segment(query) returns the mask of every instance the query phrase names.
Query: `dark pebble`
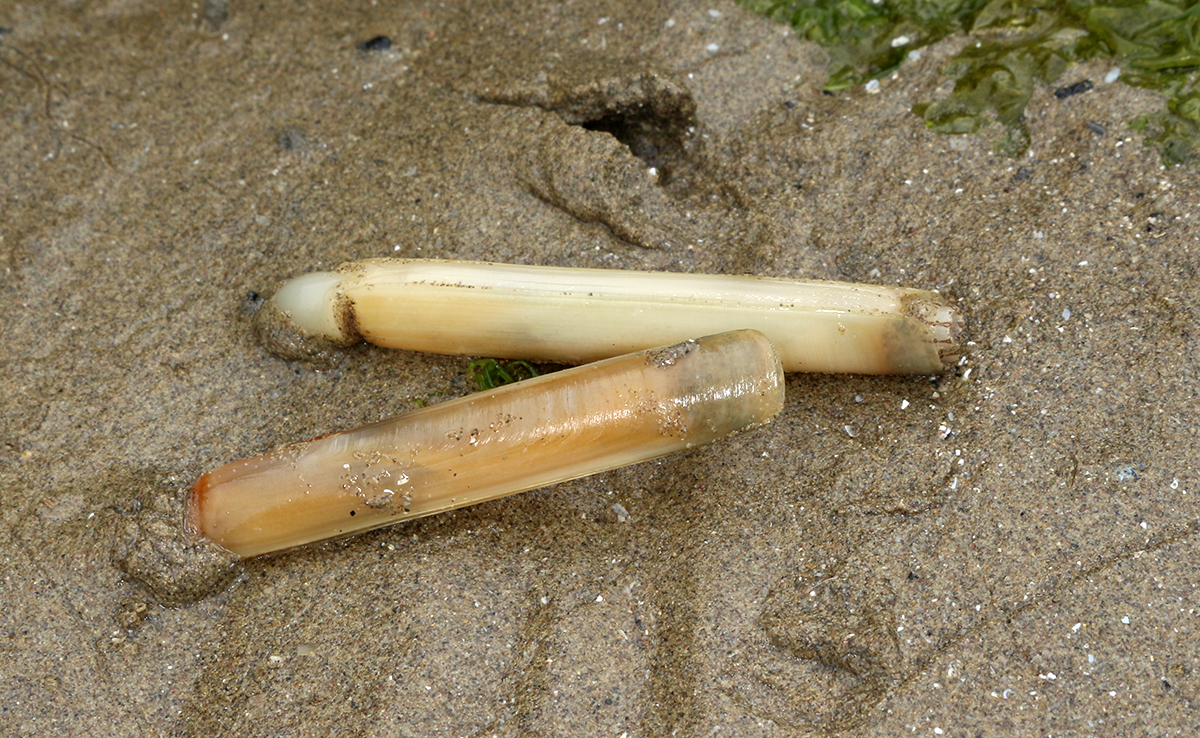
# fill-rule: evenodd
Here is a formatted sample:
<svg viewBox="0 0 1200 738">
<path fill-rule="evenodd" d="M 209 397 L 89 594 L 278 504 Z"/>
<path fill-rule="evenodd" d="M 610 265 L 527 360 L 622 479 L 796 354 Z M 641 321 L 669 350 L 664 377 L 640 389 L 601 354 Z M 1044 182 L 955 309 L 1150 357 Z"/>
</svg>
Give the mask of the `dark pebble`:
<svg viewBox="0 0 1200 738">
<path fill-rule="evenodd" d="M 1094 88 L 1094 83 L 1090 80 L 1086 79 L 1071 85 L 1062 87 L 1055 90 L 1054 94 L 1059 100 L 1063 99 L 1086 92 Z"/>
<path fill-rule="evenodd" d="M 357 46 L 358 50 L 370 52 L 383 51 L 390 49 L 392 45 L 391 39 L 384 35 L 380 35 L 361 42 Z"/>
</svg>

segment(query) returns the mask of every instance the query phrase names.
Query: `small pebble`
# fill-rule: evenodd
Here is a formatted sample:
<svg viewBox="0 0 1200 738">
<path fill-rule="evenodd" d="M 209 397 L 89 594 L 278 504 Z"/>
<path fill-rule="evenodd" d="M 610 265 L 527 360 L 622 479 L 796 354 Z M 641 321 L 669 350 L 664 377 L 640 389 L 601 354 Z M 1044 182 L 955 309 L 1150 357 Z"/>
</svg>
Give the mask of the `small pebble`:
<svg viewBox="0 0 1200 738">
<path fill-rule="evenodd" d="M 1094 88 L 1093 82 L 1089 79 L 1085 79 L 1071 85 L 1061 87 L 1055 90 L 1055 97 L 1061 100 L 1073 96 L 1086 92 Z"/>
<path fill-rule="evenodd" d="M 357 47 L 360 51 L 373 52 L 389 50 L 392 46 L 392 41 L 387 35 L 379 35 L 359 43 Z"/>
</svg>

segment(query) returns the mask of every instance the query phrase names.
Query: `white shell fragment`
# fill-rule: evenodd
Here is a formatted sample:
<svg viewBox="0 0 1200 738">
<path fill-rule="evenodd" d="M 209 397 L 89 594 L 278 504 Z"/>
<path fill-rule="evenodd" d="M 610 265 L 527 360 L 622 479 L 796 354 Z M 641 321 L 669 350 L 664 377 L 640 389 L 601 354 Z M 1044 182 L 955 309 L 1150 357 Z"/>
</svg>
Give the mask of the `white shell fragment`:
<svg viewBox="0 0 1200 738">
<path fill-rule="evenodd" d="M 290 359 L 314 353 L 313 344 L 345 347 L 363 340 L 380 346 L 426 352 L 579 364 L 711 333 L 751 328 L 767 334 L 779 353 L 785 371 L 878 374 L 933 374 L 957 362 L 962 321 L 959 311 L 933 292 L 906 288 L 755 277 L 530 266 L 461 261 L 380 258 L 347 263 L 332 272 L 309 273 L 285 283 L 258 315 L 259 333 L 273 351 Z"/>
<path fill-rule="evenodd" d="M 779 359 L 768 340 L 758 331 L 742 330 L 657 348 L 554 373 L 465 397 L 351 430 L 291 445 L 272 452 L 226 464 L 201 476 L 186 498 L 185 512 L 190 528 L 244 558 L 363 531 L 663 456 L 771 422 L 782 408 L 784 389 Z"/>
</svg>

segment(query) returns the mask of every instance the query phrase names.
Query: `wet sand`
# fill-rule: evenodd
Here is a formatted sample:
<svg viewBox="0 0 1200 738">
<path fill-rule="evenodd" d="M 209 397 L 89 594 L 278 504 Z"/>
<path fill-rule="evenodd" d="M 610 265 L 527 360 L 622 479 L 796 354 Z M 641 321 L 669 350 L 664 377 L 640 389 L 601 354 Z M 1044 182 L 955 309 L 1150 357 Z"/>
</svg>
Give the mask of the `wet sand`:
<svg viewBox="0 0 1200 738">
<path fill-rule="evenodd" d="M 5 391 L 0 394 L 0 678 L 0 735 L 766 735 L 1185 735 L 1196 732 L 1200 679 L 1196 456 L 1197 172 L 1163 168 L 1124 122 L 1161 105 L 1155 94 L 1103 81 L 1105 64 L 1069 69 L 1062 84 L 1090 78 L 1097 88 L 1062 100 L 1039 88 L 1026 114 L 1034 145 L 1019 161 L 990 153 L 998 128 L 965 138 L 932 135 L 909 109 L 950 89 L 938 70 L 962 39 L 930 47 L 872 93 L 821 94 L 823 52 L 728 3 L 408 3 L 207 3 L 0 4 L 0 245 Z M 228 585 L 192 604 L 166 608 L 112 563 L 113 542 L 127 523 L 176 499 L 202 473 L 225 462 L 468 393 L 467 360 L 357 346 L 321 366 L 276 359 L 257 344 L 249 325 L 260 295 L 299 273 L 369 256 L 447 257 L 545 264 L 832 278 L 937 289 L 959 302 L 968 319 L 965 360 L 942 378 L 789 375 L 784 415 L 773 426 L 650 463 L 244 564 Z M 383 34 L 391 48 L 357 48 Z"/>
</svg>

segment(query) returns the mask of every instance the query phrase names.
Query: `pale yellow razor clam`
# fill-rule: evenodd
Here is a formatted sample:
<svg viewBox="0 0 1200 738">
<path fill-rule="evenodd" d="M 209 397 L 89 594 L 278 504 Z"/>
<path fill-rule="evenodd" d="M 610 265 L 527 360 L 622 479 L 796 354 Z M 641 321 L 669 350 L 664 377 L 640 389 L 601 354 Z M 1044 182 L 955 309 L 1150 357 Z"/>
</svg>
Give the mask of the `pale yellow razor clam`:
<svg viewBox="0 0 1200 738">
<path fill-rule="evenodd" d="M 465 397 L 344 432 L 332 434 L 224 465 L 202 476 L 187 495 L 185 511 L 189 528 L 244 558 L 356 533 L 660 457 L 766 424 L 780 412 L 785 394 L 779 358 L 767 338 L 755 330 L 741 330 L 673 344 L 558 372 Z"/>
<path fill-rule="evenodd" d="M 779 353 L 784 371 L 874 374 L 937 374 L 958 361 L 962 313 L 935 292 L 900 287 L 756 277 L 531 266 L 462 261 L 378 258 L 346 263 L 333 271 L 309 273 L 286 282 L 259 312 L 258 332 L 275 353 L 294 358 L 318 353 L 322 347 L 345 347 L 363 340 L 380 346 L 424 352 L 580 364 L 698 336 L 739 329 L 754 329 L 766 334 Z"/>
</svg>

